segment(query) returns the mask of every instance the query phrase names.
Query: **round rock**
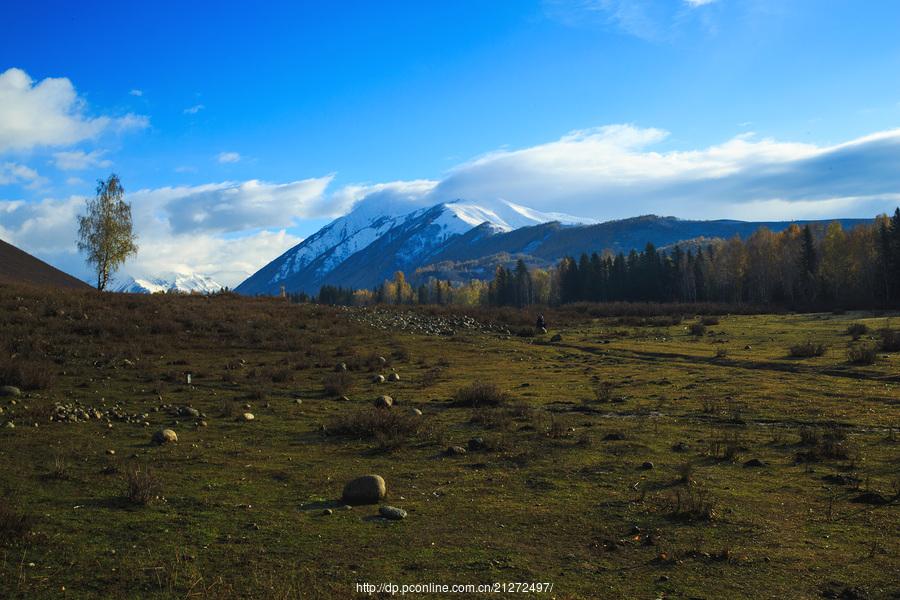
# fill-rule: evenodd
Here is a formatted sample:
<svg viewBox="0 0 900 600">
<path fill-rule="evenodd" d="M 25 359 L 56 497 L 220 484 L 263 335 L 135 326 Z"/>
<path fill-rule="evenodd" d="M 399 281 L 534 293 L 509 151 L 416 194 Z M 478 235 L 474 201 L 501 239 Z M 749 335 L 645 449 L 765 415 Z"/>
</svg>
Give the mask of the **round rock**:
<svg viewBox="0 0 900 600">
<path fill-rule="evenodd" d="M 382 375 L 379 374 L 374 376 L 372 380 L 374 384 L 375 383 L 384 383 L 386 378 Z"/>
<path fill-rule="evenodd" d="M 245 421 L 251 421 L 255 419 L 255 417 L 252 413 L 248 412 L 246 412 L 241 415 L 240 420 Z"/>
<path fill-rule="evenodd" d="M 388 375 L 387 380 L 392 382 L 396 382 L 400 380 L 400 377 L 398 373 L 394 372 Z"/>
<path fill-rule="evenodd" d="M 177 442 L 178 440 L 176 432 L 170 429 L 162 429 L 154 433 L 152 440 L 156 444 L 160 445 Z"/>
<path fill-rule="evenodd" d="M 407 511 L 396 507 L 384 505 L 386 506 L 380 506 L 379 513 L 381 516 L 387 519 L 394 520 L 401 520 L 407 517 Z"/>
<path fill-rule="evenodd" d="M 386 484 L 383 478 L 379 475 L 369 474 L 354 479 L 347 483 L 343 489 L 342 500 L 349 505 L 377 504 L 386 497 Z"/>
<path fill-rule="evenodd" d="M 376 408 L 391 408 L 394 403 L 392 396 L 382 395 L 375 399 L 374 404 Z"/>
</svg>

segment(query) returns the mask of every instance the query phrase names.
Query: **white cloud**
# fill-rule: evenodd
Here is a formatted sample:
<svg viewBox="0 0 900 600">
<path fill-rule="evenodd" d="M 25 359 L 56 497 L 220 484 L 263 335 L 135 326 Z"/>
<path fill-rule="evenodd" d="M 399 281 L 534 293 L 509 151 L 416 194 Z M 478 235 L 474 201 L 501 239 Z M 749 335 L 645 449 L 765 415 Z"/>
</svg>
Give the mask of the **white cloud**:
<svg viewBox="0 0 900 600">
<path fill-rule="evenodd" d="M 602 221 L 651 213 L 698 219 L 788 220 L 808 218 L 871 217 L 900 205 L 900 129 L 880 132 L 834 145 L 818 145 L 777 140 L 746 133 L 707 147 L 671 150 L 668 131 L 631 125 L 613 125 L 571 132 L 554 141 L 523 148 L 492 151 L 452 168 L 442 179 L 346 185 L 328 193 L 333 175 L 279 184 L 253 180 L 139 190 L 127 195 L 132 204 L 140 252 L 125 268 L 130 275 L 145 276 L 174 271 L 201 271 L 231 286 L 301 240 L 288 232 L 299 220 L 337 217 L 354 207 L 377 214 L 397 213 L 460 198 L 476 203 L 503 199 L 545 212 L 561 212 Z M 0 236 L 67 270 L 86 276 L 82 260 L 75 252 L 75 216 L 85 202 L 81 196 L 62 200 L 49 199 L 38 202 L 0 201 Z M 17 173 L 18 180 L 38 174 L 4 165 L 0 173 Z"/>
<path fill-rule="evenodd" d="M 222 152 L 217 155 L 217 161 L 223 164 L 240 162 L 242 156 L 236 152 Z"/>
<path fill-rule="evenodd" d="M 143 95 L 143 91 L 139 89 L 133 89 L 129 91 L 129 94 L 136 97 L 142 97 Z"/>
<path fill-rule="evenodd" d="M 10 162 L 0 163 L 0 185 L 5 185 L 22 184 L 28 187 L 35 187 L 46 182 L 44 178 L 40 176 L 37 171 L 24 165 Z"/>
<path fill-rule="evenodd" d="M 125 196 L 132 205 L 133 221 L 138 239 L 139 253 L 125 264 L 121 272 L 136 276 L 150 276 L 171 272 L 198 272 L 210 275 L 225 285 L 234 286 L 276 256 L 302 240 L 286 231 L 297 219 L 334 216 L 346 206 L 336 203 L 323 194 L 332 177 L 325 177 L 280 184 L 251 181 L 139 190 Z M 84 209 L 85 197 L 72 196 L 65 200 L 47 199 L 35 202 L 0 201 L 0 237 L 80 277 L 86 277 L 90 274 L 76 250 L 77 227 L 76 216 Z"/>
<path fill-rule="evenodd" d="M 890 195 L 900 191 L 900 129 L 887 131 L 831 146 L 779 141 L 744 133 L 723 143 L 696 150 L 657 151 L 653 147 L 666 138 L 666 131 L 618 125 L 567 134 L 557 141 L 518 150 L 504 150 L 487 154 L 452 169 L 431 194 L 431 200 L 440 201 L 458 198 L 477 200 L 505 199 L 538 209 L 567 212 L 579 216 L 607 219 L 653 213 L 695 218 L 769 218 L 764 207 L 774 200 L 795 207 L 795 217 L 815 216 L 811 202 L 848 198 L 839 216 L 872 216 L 871 208 L 878 198 L 885 198 L 878 210 L 885 210 L 891 203 Z"/>
<path fill-rule="evenodd" d="M 544 12 L 548 17 L 569 27 L 599 27 L 627 34 L 651 42 L 671 42 L 690 27 L 699 24 L 708 34 L 715 31 L 715 24 L 693 10 L 703 5 L 710 4 L 716 0 L 651 1 L 643 0 L 543 0 Z"/>
<path fill-rule="evenodd" d="M 74 151 L 66 151 L 54 153 L 54 161 L 57 168 L 61 170 L 83 170 L 94 167 L 101 168 L 107 168 L 112 165 L 112 161 L 102 158 L 105 153 L 103 150 L 97 150 L 87 153 L 81 150 Z"/>
<path fill-rule="evenodd" d="M 206 107 L 202 104 L 197 104 L 190 107 L 184 109 L 183 113 L 186 114 L 194 115 L 198 113 Z"/>
<path fill-rule="evenodd" d="M 11 68 L 0 74 L 0 151 L 23 151 L 42 146 L 64 146 L 95 137 L 107 131 L 122 131 L 147 127 L 149 122 L 146 116 L 130 114 L 120 117 L 101 116 L 95 117 L 88 116 L 86 102 L 78 96 L 72 83 L 67 78 L 48 78 L 36 83 L 21 69 Z"/>
</svg>

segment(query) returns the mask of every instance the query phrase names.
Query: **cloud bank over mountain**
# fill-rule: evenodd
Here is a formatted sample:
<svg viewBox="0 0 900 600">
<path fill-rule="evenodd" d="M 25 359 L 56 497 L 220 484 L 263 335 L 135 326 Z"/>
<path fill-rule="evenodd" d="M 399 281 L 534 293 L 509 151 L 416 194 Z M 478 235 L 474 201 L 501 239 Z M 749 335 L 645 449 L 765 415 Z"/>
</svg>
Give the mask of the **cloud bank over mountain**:
<svg viewBox="0 0 900 600">
<path fill-rule="evenodd" d="M 204 272 L 230 286 L 301 240 L 295 228 L 306 220 L 334 218 L 361 204 L 374 213 L 397 214 L 460 198 L 474 203 L 504 200 L 547 212 L 560 212 L 591 219 L 605 220 L 651 213 L 698 219 L 727 218 L 758 220 L 872 216 L 900 204 L 900 130 L 888 130 L 841 143 L 824 146 L 743 135 L 700 149 L 668 149 L 670 133 L 661 129 L 618 124 L 571 132 L 556 140 L 524 148 L 492 151 L 451 168 L 442 178 L 337 186 L 334 173 L 280 184 L 254 180 L 137 190 L 129 194 L 141 251 L 126 267 L 135 276 L 174 271 Z M 73 196 L 62 199 L 46 198 L 38 201 L 0 200 L 0 236 L 74 273 L 86 272 L 74 251 L 75 218 L 85 199 Z M 4 167 L 7 179 L 36 179 L 38 173 L 9 164 Z M 75 153 L 62 158 L 77 164 L 83 157 Z"/>
</svg>

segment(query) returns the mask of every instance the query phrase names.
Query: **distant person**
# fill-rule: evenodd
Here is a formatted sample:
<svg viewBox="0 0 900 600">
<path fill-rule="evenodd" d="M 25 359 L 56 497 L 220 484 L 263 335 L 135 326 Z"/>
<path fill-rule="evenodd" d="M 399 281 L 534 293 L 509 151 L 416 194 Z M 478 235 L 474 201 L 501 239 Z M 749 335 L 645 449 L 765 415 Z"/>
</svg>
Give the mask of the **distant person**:
<svg viewBox="0 0 900 600">
<path fill-rule="evenodd" d="M 536 322 L 536 328 L 540 330 L 541 329 L 546 329 L 546 323 L 545 318 L 543 314 L 539 314 L 539 315 Z"/>
</svg>

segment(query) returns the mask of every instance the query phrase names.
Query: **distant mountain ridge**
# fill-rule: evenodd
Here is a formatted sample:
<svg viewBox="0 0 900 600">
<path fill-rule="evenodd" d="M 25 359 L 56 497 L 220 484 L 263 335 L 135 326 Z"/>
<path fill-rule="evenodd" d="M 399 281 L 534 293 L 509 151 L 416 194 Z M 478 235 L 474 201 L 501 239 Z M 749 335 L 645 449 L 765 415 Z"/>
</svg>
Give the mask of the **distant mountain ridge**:
<svg viewBox="0 0 900 600">
<path fill-rule="evenodd" d="M 243 294 L 278 294 L 282 286 L 289 292 L 315 293 L 324 284 L 355 288 L 373 288 L 400 269 L 412 280 L 436 275 L 455 280 L 490 277 L 493 265 L 507 263 L 512 255 L 531 264 L 544 266 L 565 257 L 607 250 L 626 253 L 633 249 L 643 249 L 648 242 L 659 248 L 698 238 L 745 238 L 762 226 L 779 232 L 795 222 L 825 224 L 833 221 L 782 221 L 750 222 L 730 220 L 699 221 L 649 215 L 599 223 L 564 215 L 543 213 L 506 201 L 484 204 L 457 201 L 403 211 L 403 204 L 384 207 L 366 203 L 326 226 L 261 269 L 234 289 Z M 868 219 L 837 219 L 845 227 L 872 221 Z M 463 263 L 466 267 L 454 270 L 454 265 Z"/>
<path fill-rule="evenodd" d="M 122 293 L 150 294 L 155 293 L 216 293 L 224 287 L 208 276 L 194 273 L 193 274 L 175 273 L 163 277 L 149 278 L 140 278 L 126 277 L 110 286 L 111 291 Z"/>
<path fill-rule="evenodd" d="M 85 282 L 70 275 L 52 266 L 5 241 L 0 240 L 0 283 L 14 283 L 45 286 L 66 288 L 87 289 L 92 287 Z"/>
<path fill-rule="evenodd" d="M 554 220 L 582 223 L 588 220 L 556 213 L 547 214 L 505 201 L 476 204 L 458 201 L 422 207 L 408 202 L 387 203 L 363 201 L 348 214 L 337 219 L 271 262 L 234 289 L 243 294 L 278 294 L 282 285 L 289 291 L 316 292 L 323 284 L 368 287 L 399 270 L 413 270 L 427 261 L 449 241 L 477 227 L 486 228 L 492 234 L 505 233 L 526 226 Z"/>
</svg>

